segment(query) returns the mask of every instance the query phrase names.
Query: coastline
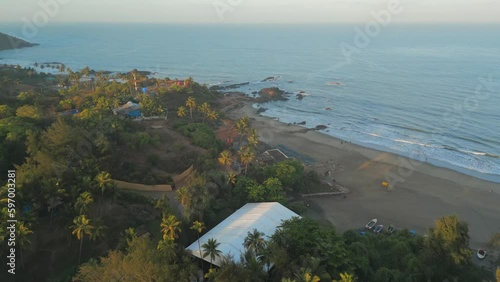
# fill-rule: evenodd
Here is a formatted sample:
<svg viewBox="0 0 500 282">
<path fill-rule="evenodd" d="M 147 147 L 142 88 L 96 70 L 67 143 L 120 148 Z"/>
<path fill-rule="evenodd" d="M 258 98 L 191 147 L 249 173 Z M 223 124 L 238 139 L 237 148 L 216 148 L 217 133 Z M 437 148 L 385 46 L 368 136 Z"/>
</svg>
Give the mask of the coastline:
<svg viewBox="0 0 500 282">
<path fill-rule="evenodd" d="M 273 146 L 280 144 L 297 152 L 312 158 L 318 163 L 337 163 L 337 169 L 332 170 L 332 175 L 338 183 L 350 189 L 351 193 L 346 198 L 340 197 L 313 198 L 307 199 L 322 210 L 319 215 L 311 214 L 311 216 L 328 221 L 341 231 L 362 228 L 371 218 L 378 218 L 379 222 L 387 226 L 394 223 L 395 227 L 413 229 L 422 234 L 434 224 L 434 220 L 445 215 L 456 214 L 469 224 L 469 233 L 471 237 L 471 248 L 485 247 L 492 235 L 500 232 L 500 192 L 498 183 L 490 182 L 449 169 L 409 159 L 398 155 L 356 145 L 322 133 L 295 125 L 284 124 L 272 118 L 258 115 L 252 105 L 252 101 L 245 100 L 243 107 L 231 111 L 227 114 L 235 118 L 247 115 L 252 119 L 252 125 L 259 133 L 261 140 Z M 381 187 L 380 182 L 387 180 L 387 175 L 391 175 L 399 180 L 391 192 Z M 412 164 L 410 169 L 404 168 L 408 163 Z"/>
</svg>

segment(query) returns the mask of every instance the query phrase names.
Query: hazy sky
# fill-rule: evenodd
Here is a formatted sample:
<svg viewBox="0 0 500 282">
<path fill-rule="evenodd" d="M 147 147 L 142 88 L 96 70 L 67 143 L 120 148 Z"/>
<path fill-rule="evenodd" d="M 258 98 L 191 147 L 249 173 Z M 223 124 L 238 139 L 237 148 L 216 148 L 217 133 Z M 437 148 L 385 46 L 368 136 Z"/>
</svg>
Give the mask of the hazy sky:
<svg viewBox="0 0 500 282">
<path fill-rule="evenodd" d="M 386 9 L 389 2 L 398 0 L 0 0 L 0 21 L 9 22 L 21 22 L 23 17 L 31 20 L 37 16 L 43 20 L 43 10 L 41 3 L 58 3 L 56 7 L 49 10 L 54 12 L 47 13 L 51 22 L 188 22 L 261 23 L 342 22 L 365 22 L 371 19 L 371 13 Z M 400 13 L 393 16 L 393 21 L 404 22 L 500 22 L 500 0 L 399 0 L 404 10 Z"/>
</svg>

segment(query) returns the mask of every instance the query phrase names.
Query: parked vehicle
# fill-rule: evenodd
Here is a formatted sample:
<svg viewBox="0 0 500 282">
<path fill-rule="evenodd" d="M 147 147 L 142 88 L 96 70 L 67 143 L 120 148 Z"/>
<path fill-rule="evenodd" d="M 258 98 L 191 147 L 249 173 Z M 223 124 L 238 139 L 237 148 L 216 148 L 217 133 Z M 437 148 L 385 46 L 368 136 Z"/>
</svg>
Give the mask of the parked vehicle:
<svg viewBox="0 0 500 282">
<path fill-rule="evenodd" d="M 373 231 L 374 233 L 378 233 L 382 232 L 382 231 L 384 227 L 383 225 L 377 225 Z"/>
<path fill-rule="evenodd" d="M 376 224 L 378 220 L 376 219 L 372 219 L 370 222 L 369 221 L 365 227 L 366 229 L 371 230 Z"/>
</svg>

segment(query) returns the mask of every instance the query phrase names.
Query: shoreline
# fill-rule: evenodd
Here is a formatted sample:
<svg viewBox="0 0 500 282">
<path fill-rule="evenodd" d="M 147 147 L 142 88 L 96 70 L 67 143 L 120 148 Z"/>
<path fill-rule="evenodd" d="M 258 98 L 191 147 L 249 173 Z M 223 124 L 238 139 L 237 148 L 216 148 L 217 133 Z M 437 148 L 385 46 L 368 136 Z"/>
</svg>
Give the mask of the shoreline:
<svg viewBox="0 0 500 282">
<path fill-rule="evenodd" d="M 245 99 L 243 107 L 230 111 L 227 115 L 237 118 L 246 115 L 252 119 L 252 126 L 257 129 L 262 141 L 274 147 L 279 144 L 314 159 L 316 164 L 330 162 L 339 165 L 332 171 L 332 175 L 338 183 L 352 190 L 348 197 L 308 198 L 322 210 L 321 214 L 312 216 L 331 222 L 341 231 L 360 228 L 373 218 L 378 218 L 380 223 L 386 226 L 393 223 L 396 227 L 416 230 L 418 234 L 424 234 L 428 228 L 433 226 L 435 220 L 443 215 L 456 214 L 469 224 L 469 233 L 471 237 L 471 247 L 485 247 L 492 235 L 500 232 L 500 195 L 499 184 L 471 176 L 446 168 L 435 166 L 429 163 L 415 161 L 393 153 L 384 152 L 344 141 L 326 134 L 295 125 L 289 125 L 272 118 L 259 115 L 252 106 L 253 102 Z M 381 187 L 380 182 L 387 180 L 387 175 L 397 180 L 392 193 Z M 409 163 L 411 168 L 407 169 Z"/>
</svg>

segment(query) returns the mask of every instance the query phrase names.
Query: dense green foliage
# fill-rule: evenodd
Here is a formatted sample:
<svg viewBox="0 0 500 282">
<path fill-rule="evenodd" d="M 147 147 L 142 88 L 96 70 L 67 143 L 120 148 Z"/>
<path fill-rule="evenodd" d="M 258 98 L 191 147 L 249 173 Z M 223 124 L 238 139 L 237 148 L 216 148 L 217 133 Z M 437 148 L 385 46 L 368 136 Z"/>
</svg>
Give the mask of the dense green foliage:
<svg viewBox="0 0 500 282">
<path fill-rule="evenodd" d="M 180 126 L 179 129 L 183 134 L 191 138 L 193 144 L 201 147 L 206 149 L 219 148 L 220 146 L 218 141 L 212 128 L 205 124 L 201 123 L 191 123 L 186 125 Z"/>
<path fill-rule="evenodd" d="M 16 211 L 18 216 L 18 231 L 19 253 L 23 254 L 18 278 L 28 281 L 51 279 L 58 281 L 100 281 L 189 281 L 198 278 L 200 268 L 211 281 L 324 281 L 356 279 L 360 281 L 440 281 L 447 279 L 462 281 L 480 281 L 489 275 L 471 263 L 467 225 L 454 216 L 439 218 L 427 237 L 412 235 L 405 230 L 392 234 L 367 234 L 363 236 L 354 230 L 339 234 L 332 225 L 321 225 L 308 218 L 297 218 L 284 222 L 275 234 L 267 234 L 254 229 L 247 234 L 244 244 L 245 252 L 234 257 L 224 257 L 221 268 L 202 263 L 185 253 L 183 249 L 247 202 L 277 201 L 296 211 L 305 211 L 305 205 L 293 198 L 298 194 L 313 191 L 321 182 L 317 173 L 307 170 L 299 160 L 290 160 L 266 166 L 258 161 L 259 147 L 258 135 L 247 117 L 236 120 L 234 127 L 240 147 L 237 151 L 232 144 L 224 144 L 216 138 L 215 130 L 219 114 L 212 103 L 217 95 L 191 80 L 176 81 L 149 78 L 137 70 L 113 77 L 126 82 L 110 81 L 109 73 L 86 68 L 78 72 L 52 65 L 67 74 L 53 75 L 38 73 L 31 69 L 0 67 L 0 166 L 3 170 L 16 169 L 17 177 Z M 155 201 L 138 194 L 118 190 L 112 178 L 151 184 L 165 183 L 174 184 L 172 176 L 193 164 L 197 170 L 178 187 L 174 197 L 164 196 Z M 166 115 L 170 120 L 145 125 L 112 113 L 112 109 L 129 101 L 140 102 L 146 115 Z M 221 258 L 220 242 L 214 239 L 198 247 L 210 263 Z M 0 244 L 6 239 L 7 210 L 0 209 Z M 134 91 L 136 78 L 141 86 L 154 90 L 155 95 L 140 94 Z M 5 201 L 7 187 L 1 187 L 0 196 Z M 0 255 L 5 256 L 7 245 L 1 244 Z M 166 128 L 155 132 L 153 128 Z"/>
</svg>

